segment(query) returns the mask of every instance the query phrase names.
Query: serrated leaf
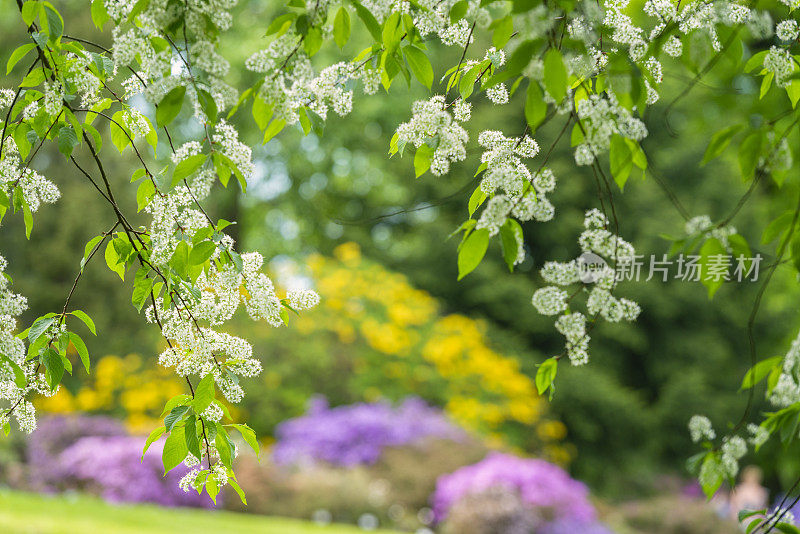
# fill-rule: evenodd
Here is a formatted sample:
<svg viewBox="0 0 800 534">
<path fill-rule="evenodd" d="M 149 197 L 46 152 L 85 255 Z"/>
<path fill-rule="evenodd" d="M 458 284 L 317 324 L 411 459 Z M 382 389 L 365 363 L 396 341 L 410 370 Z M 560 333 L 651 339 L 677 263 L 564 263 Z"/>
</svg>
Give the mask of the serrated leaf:
<svg viewBox="0 0 800 534">
<path fill-rule="evenodd" d="M 555 357 L 550 357 L 537 367 L 538 369 L 535 378 L 535 384 L 539 395 L 543 395 L 552 385 L 556 377 L 558 361 Z"/>
<path fill-rule="evenodd" d="M 91 373 L 90 372 L 90 360 L 88 350 L 85 344 L 81 338 L 77 334 L 73 332 L 69 332 L 68 335 L 70 341 L 75 348 L 82 362 L 87 374 Z"/>
<path fill-rule="evenodd" d="M 745 127 L 739 123 L 728 127 L 717 132 L 712 136 L 706 149 L 701 165 L 702 166 L 720 155 L 730 143 L 733 137 Z"/>
<path fill-rule="evenodd" d="M 567 71 L 561 54 L 557 48 L 551 48 L 545 53 L 544 62 L 544 84 L 548 93 L 559 103 L 564 99 L 567 93 Z"/>
<path fill-rule="evenodd" d="M 341 48 L 343 48 L 347 42 L 350 36 L 351 28 L 350 16 L 348 10 L 342 5 L 337 12 L 334 21 L 333 29 L 334 39 L 337 45 Z"/>
<path fill-rule="evenodd" d="M 475 269 L 479 265 L 485 254 L 488 247 L 489 239 L 489 233 L 486 228 L 482 228 L 471 233 L 462 244 L 458 254 L 458 281 Z"/>
<path fill-rule="evenodd" d="M 183 104 L 186 88 L 182 86 L 178 86 L 173 89 L 166 95 L 162 99 L 157 106 L 156 115 L 157 124 L 161 127 L 170 123 L 179 115 Z"/>
<path fill-rule="evenodd" d="M 94 323 L 90 316 L 84 312 L 80 310 L 75 310 L 69 313 L 74 316 L 83 322 L 91 332 L 92 334 L 96 335 L 96 328 Z"/>
<path fill-rule="evenodd" d="M 421 50 L 413 46 L 406 46 L 403 50 L 404 55 L 412 72 L 417 80 L 427 89 L 431 89 L 434 77 L 433 69 L 430 61 L 425 53 Z"/>
<path fill-rule="evenodd" d="M 13 69 L 16 64 L 29 52 L 37 46 L 33 43 L 29 43 L 18 47 L 14 50 L 8 60 L 6 68 L 6 73 L 9 74 Z"/>
<path fill-rule="evenodd" d="M 142 452 L 141 459 L 143 460 L 144 456 L 146 452 L 149 448 L 151 444 L 157 440 L 166 432 L 166 427 L 162 426 L 153 430 L 149 435 L 146 441 Z"/>
<path fill-rule="evenodd" d="M 173 429 L 170 433 L 165 442 L 162 454 L 162 461 L 164 469 L 164 475 L 171 470 L 176 467 L 186 458 L 188 451 L 185 440 L 184 427 L 180 426 Z"/>
<path fill-rule="evenodd" d="M 182 405 L 174 407 L 164 419 L 164 425 L 167 431 L 172 431 L 175 426 L 188 411 L 190 407 Z"/>
<path fill-rule="evenodd" d="M 206 410 L 215 398 L 215 387 L 214 378 L 212 373 L 208 373 L 203 377 L 195 388 L 194 399 L 192 402 L 192 407 L 196 413 L 201 414 Z"/>
</svg>

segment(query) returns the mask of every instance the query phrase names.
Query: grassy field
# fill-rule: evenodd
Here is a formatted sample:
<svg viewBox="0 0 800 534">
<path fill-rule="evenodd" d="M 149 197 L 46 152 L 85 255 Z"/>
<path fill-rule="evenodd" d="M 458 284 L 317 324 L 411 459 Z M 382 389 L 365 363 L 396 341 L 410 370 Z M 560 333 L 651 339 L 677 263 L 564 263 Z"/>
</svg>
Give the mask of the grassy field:
<svg viewBox="0 0 800 534">
<path fill-rule="evenodd" d="M 0 491 L 0 532 L 12 534 L 74 534 L 78 533 L 131 534 L 217 533 L 232 534 L 256 533 L 273 534 L 355 534 L 364 532 L 354 526 L 336 525 L 318 526 L 309 522 L 220 511 L 207 511 L 192 509 L 169 509 L 151 505 L 114 505 L 88 496 L 47 496 L 20 492 Z"/>
</svg>

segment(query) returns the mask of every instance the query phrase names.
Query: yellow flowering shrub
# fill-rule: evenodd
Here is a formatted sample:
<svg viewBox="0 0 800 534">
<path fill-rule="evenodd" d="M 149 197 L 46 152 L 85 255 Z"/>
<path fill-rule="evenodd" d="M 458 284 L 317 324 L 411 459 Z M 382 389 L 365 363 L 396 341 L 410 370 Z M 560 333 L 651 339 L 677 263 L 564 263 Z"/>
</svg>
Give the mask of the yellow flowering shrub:
<svg viewBox="0 0 800 534">
<path fill-rule="evenodd" d="M 537 395 L 532 379 L 523 373 L 516 358 L 500 353 L 489 345 L 486 323 L 459 314 L 443 315 L 436 299 L 427 292 L 414 288 L 405 277 L 363 257 L 355 242 L 338 246 L 332 258 L 314 254 L 307 261 L 308 275 L 321 297 L 320 307 L 300 317 L 290 317 L 291 328 L 255 333 L 255 347 L 267 352 L 265 380 L 272 386 L 264 388 L 264 395 L 280 395 L 274 388 L 292 388 L 288 361 L 309 367 L 310 386 L 329 397 L 335 403 L 384 398 L 397 399 L 407 395 L 416 395 L 441 406 L 460 424 L 504 443 L 541 451 L 548 450 L 550 458 L 564 462 L 567 456 L 564 448 L 557 444 L 565 437 L 564 424 L 545 418 L 546 402 Z M 289 390 L 288 395 L 304 399 L 308 395 L 295 395 Z M 270 370 L 279 375 L 270 378 Z"/>
</svg>

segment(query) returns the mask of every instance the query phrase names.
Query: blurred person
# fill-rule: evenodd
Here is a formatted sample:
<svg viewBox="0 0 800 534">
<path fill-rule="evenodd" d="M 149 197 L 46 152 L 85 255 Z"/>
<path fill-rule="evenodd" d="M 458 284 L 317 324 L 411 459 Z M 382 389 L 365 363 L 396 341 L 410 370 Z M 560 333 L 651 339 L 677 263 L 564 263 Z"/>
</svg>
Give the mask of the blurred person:
<svg viewBox="0 0 800 534">
<path fill-rule="evenodd" d="M 731 492 L 729 502 L 728 513 L 730 518 L 736 520 L 740 511 L 745 510 L 758 510 L 766 508 L 768 503 L 768 490 L 761 485 L 763 474 L 760 468 L 756 466 L 748 466 L 743 469 L 740 481 Z"/>
</svg>

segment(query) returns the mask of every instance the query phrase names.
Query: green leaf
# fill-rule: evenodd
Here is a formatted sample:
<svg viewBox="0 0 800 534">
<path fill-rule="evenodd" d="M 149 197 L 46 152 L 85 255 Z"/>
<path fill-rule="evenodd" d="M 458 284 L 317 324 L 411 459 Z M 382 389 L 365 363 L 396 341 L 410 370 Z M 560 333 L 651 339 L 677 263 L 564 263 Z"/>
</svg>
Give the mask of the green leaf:
<svg viewBox="0 0 800 534">
<path fill-rule="evenodd" d="M 564 99 L 567 93 L 567 71 L 561 54 L 557 48 L 551 48 L 545 53 L 544 62 L 544 84 L 548 93 L 559 103 Z"/>
<path fill-rule="evenodd" d="M 755 54 L 749 59 L 745 65 L 744 72 L 749 72 L 763 65 L 764 58 L 766 57 L 768 51 L 764 50 Z"/>
<path fill-rule="evenodd" d="M 83 322 L 91 332 L 92 334 L 96 335 L 96 328 L 94 323 L 90 316 L 84 312 L 80 310 L 75 310 L 69 313 L 74 316 Z"/>
<path fill-rule="evenodd" d="M 122 153 L 131 142 L 132 137 L 124 126 L 124 122 L 117 120 L 118 115 L 115 114 L 114 121 L 109 122 L 109 126 L 112 142 L 119 152 Z"/>
<path fill-rule="evenodd" d="M 201 459 L 200 445 L 197 434 L 196 421 L 195 416 L 191 416 L 186 421 L 185 429 L 184 430 L 185 440 L 188 452 L 193 455 L 199 460 Z"/>
<path fill-rule="evenodd" d="M 244 492 L 238 483 L 234 478 L 230 477 L 229 476 L 228 483 L 236 492 L 240 498 L 241 502 L 245 505 L 247 505 L 246 497 Z"/>
<path fill-rule="evenodd" d="M 0 354 L 0 359 L 8 364 L 11 368 L 14 375 L 14 382 L 16 386 L 20 388 L 24 388 L 27 384 L 27 379 L 24 372 L 18 364 L 13 360 L 4 354 Z"/>
<path fill-rule="evenodd" d="M 28 339 L 30 343 L 35 342 L 37 338 L 41 336 L 55 321 L 55 317 L 44 317 L 36 320 L 30 328 L 28 332 Z"/>
<path fill-rule="evenodd" d="M 723 482 L 722 470 L 720 466 L 711 467 L 707 469 L 704 467 L 708 464 L 717 464 L 718 462 L 714 454 L 709 453 L 705 457 L 702 469 L 711 475 L 705 478 L 702 487 L 704 493 L 708 499 L 711 499 Z"/>
<path fill-rule="evenodd" d="M 106 246 L 105 255 L 105 261 L 110 270 L 118 274 L 118 275 L 124 282 L 125 264 L 120 262 L 120 257 L 114 245 L 114 241 L 109 241 Z"/>
<path fill-rule="evenodd" d="M 79 143 L 76 133 L 71 126 L 64 126 L 59 130 L 58 139 L 58 149 L 65 157 L 69 157 L 74 149 Z"/>
<path fill-rule="evenodd" d="M 462 244 L 458 254 L 458 281 L 475 269 L 481 262 L 487 250 L 489 241 L 489 234 L 488 229 L 482 228 L 471 233 Z"/>
<path fill-rule="evenodd" d="M 487 198 L 485 194 L 479 186 L 473 192 L 468 202 L 468 210 L 470 219 L 474 213 L 483 203 Z"/>
<path fill-rule="evenodd" d="M 170 412 L 177 406 L 184 404 L 192 399 L 191 395 L 185 394 L 178 394 L 171 398 L 170 400 L 166 402 L 163 410 L 160 417 L 164 417 L 166 415 Z"/>
<path fill-rule="evenodd" d="M 744 390 L 749 389 L 757 384 L 767 376 L 775 366 L 779 366 L 782 361 L 782 357 L 780 356 L 769 358 L 759 362 L 753 367 L 747 371 L 742 382 L 741 389 Z"/>
<path fill-rule="evenodd" d="M 189 256 L 189 265 L 200 265 L 205 263 L 213 254 L 217 247 L 216 243 L 209 241 L 202 241 L 193 247 Z"/>
<path fill-rule="evenodd" d="M 231 468 L 232 464 L 232 448 L 230 440 L 222 424 L 216 423 L 217 433 L 214 440 L 215 445 L 219 453 L 220 460 L 226 467 Z"/>
<path fill-rule="evenodd" d="M 90 372 L 90 360 L 88 350 L 85 344 L 79 335 L 73 332 L 69 332 L 68 335 L 70 341 L 75 348 L 82 362 L 87 374 L 91 373 Z"/>
<path fill-rule="evenodd" d="M 170 123 L 179 115 L 183 104 L 186 88 L 182 86 L 174 87 L 167 95 L 165 95 L 157 106 L 156 115 L 157 124 L 161 127 Z"/>
<path fill-rule="evenodd" d="M 740 124 L 736 124 L 723 129 L 717 132 L 712 136 L 708 146 L 707 146 L 701 165 L 702 166 L 719 156 L 728 146 L 735 135 L 745 127 Z"/>
<path fill-rule="evenodd" d="M 171 431 L 165 442 L 162 454 L 162 461 L 164 468 L 164 475 L 177 466 L 185 459 L 188 453 L 185 437 L 185 430 L 183 426 L 179 426 Z"/>
<path fill-rule="evenodd" d="M 35 19 L 39 15 L 41 8 L 41 2 L 37 0 L 33 1 L 28 1 L 22 4 L 21 16 L 26 25 L 30 27 Z"/>
<path fill-rule="evenodd" d="M 720 241 L 715 238 L 708 238 L 700 249 L 700 258 L 698 262 L 702 270 L 701 282 L 707 287 L 709 299 L 712 299 L 717 290 L 721 287 L 725 280 L 725 277 L 721 271 L 728 272 L 721 262 L 725 257 L 729 258 L 725 248 Z"/>
<path fill-rule="evenodd" d="M 32 213 L 29 207 L 28 207 L 26 203 L 23 207 L 23 216 L 25 227 L 25 231 L 26 237 L 29 241 L 32 231 L 33 227 L 33 218 Z"/>
<path fill-rule="evenodd" d="M 19 87 L 25 88 L 30 87 L 35 87 L 41 84 L 45 79 L 45 75 L 42 68 L 36 68 L 26 75 L 20 83 Z"/>
<path fill-rule="evenodd" d="M 137 211 L 142 211 L 150 202 L 156 191 L 155 187 L 152 181 L 146 178 L 139 186 L 136 193 L 137 207 Z"/>
<path fill-rule="evenodd" d="M 535 384 L 539 395 L 543 395 L 552 385 L 555 379 L 557 372 L 558 360 L 554 357 L 550 357 L 537 367 L 538 368 L 535 379 Z"/>
<path fill-rule="evenodd" d="M 232 424 L 228 426 L 236 428 L 240 433 L 245 441 L 253 450 L 257 456 L 260 454 L 260 448 L 255 431 L 246 424 Z"/>
<path fill-rule="evenodd" d="M 413 46 L 406 46 L 403 50 L 404 55 L 412 72 L 417 80 L 427 89 L 431 89 L 434 77 L 433 68 L 426 54 L 421 50 Z"/>
<path fill-rule="evenodd" d="M 12 53 L 7 63 L 6 69 L 6 73 L 9 74 L 13 69 L 16 64 L 29 52 L 36 47 L 35 43 L 30 43 L 21 46 L 15 49 Z"/>
<path fill-rule="evenodd" d="M 169 262 L 170 265 L 181 278 L 188 278 L 189 256 L 189 247 L 186 241 L 180 241 L 176 247 Z"/>
<path fill-rule="evenodd" d="M 144 456 L 146 452 L 149 448 L 151 444 L 157 440 L 166 432 L 166 429 L 163 425 L 151 431 L 146 441 L 142 452 L 141 459 L 143 460 Z"/>
<path fill-rule="evenodd" d="M 764 137 L 760 131 L 755 131 L 746 137 L 739 146 L 738 155 L 739 165 L 743 179 L 746 180 L 753 178 L 761 151 Z"/>
<path fill-rule="evenodd" d="M 380 25 L 370 11 L 364 7 L 361 3 L 354 1 L 353 4 L 359 17 L 375 41 L 380 42 L 382 38 Z"/>
<path fill-rule="evenodd" d="M 169 413 L 164 419 L 164 424 L 167 431 L 172 431 L 175 426 L 188 411 L 190 406 L 181 405 L 173 408 Z"/>
<path fill-rule="evenodd" d="M 41 362 L 44 366 L 46 370 L 46 377 L 51 390 L 55 390 L 56 386 L 60 383 L 65 371 L 64 362 L 60 354 L 51 348 L 47 348 L 41 355 Z"/>
<path fill-rule="evenodd" d="M 214 378 L 212 373 L 208 373 L 203 377 L 195 388 L 194 399 L 192 403 L 192 407 L 197 414 L 202 414 L 209 406 L 215 398 L 215 387 Z"/>
<path fill-rule="evenodd" d="M 49 3 L 44 3 L 44 12 L 47 25 L 47 30 L 50 41 L 55 42 L 62 36 L 64 25 L 62 17 Z"/>
<path fill-rule="evenodd" d="M 188 157 L 177 164 L 174 170 L 172 178 L 172 187 L 174 187 L 182 181 L 196 172 L 204 164 L 207 159 L 207 154 L 197 154 Z"/>
<path fill-rule="evenodd" d="M 414 161 L 415 174 L 417 178 L 426 172 L 430 168 L 433 151 L 428 145 L 422 144 L 416 151 Z"/>
<path fill-rule="evenodd" d="M 540 125 L 546 116 L 548 104 L 544 101 L 544 97 L 538 82 L 531 80 L 527 88 L 525 108 L 525 117 L 531 129 L 535 132 L 536 128 Z"/>
<path fill-rule="evenodd" d="M 633 168 L 633 158 L 629 147 L 622 135 L 614 134 L 611 139 L 610 146 L 610 166 L 612 175 L 620 190 L 623 190 Z"/>
<path fill-rule="evenodd" d="M 264 136 L 262 142 L 264 144 L 270 140 L 282 130 L 286 124 L 286 121 L 283 119 L 275 119 L 270 122 L 268 127 L 264 131 Z"/>
<path fill-rule="evenodd" d="M 386 53 L 391 54 L 396 50 L 399 45 L 402 31 L 400 16 L 400 12 L 394 12 L 383 22 L 382 40 Z"/>
<path fill-rule="evenodd" d="M 343 48 L 347 42 L 350 36 L 351 28 L 350 16 L 348 10 L 342 5 L 337 12 L 334 21 L 333 31 L 336 44 L 341 48 Z"/>
<path fill-rule="evenodd" d="M 151 294 L 152 288 L 155 281 L 153 278 L 148 278 L 147 275 L 150 268 L 141 267 L 136 274 L 132 296 L 132 303 L 137 310 L 140 311 Z"/>
<path fill-rule="evenodd" d="M 198 101 L 203 112 L 206 116 L 209 122 L 214 122 L 218 114 L 218 110 L 215 99 L 213 97 L 209 92 L 203 89 L 198 89 L 197 94 Z"/>
<path fill-rule="evenodd" d="M 481 65 L 479 64 L 472 67 L 463 75 L 459 84 L 459 93 L 464 100 L 470 97 L 474 89 L 474 86 L 481 71 Z"/>
<path fill-rule="evenodd" d="M 499 49 L 504 47 L 508 42 L 513 34 L 513 20 L 510 15 L 496 21 L 492 38 L 493 45 Z"/>
<path fill-rule="evenodd" d="M 455 23 L 461 19 L 465 16 L 469 7 L 469 3 L 465 0 L 461 0 L 452 5 L 450 10 L 449 17 L 451 23 Z"/>
<path fill-rule="evenodd" d="M 93 22 L 97 28 L 102 30 L 102 28 L 109 19 L 108 13 L 106 9 L 104 0 L 92 0 L 91 11 L 91 17 Z"/>
<path fill-rule="evenodd" d="M 503 257 L 510 272 L 512 272 L 519 252 L 519 243 L 522 243 L 523 236 L 523 232 L 522 228 L 516 220 L 512 219 L 508 219 L 500 229 L 501 242 Z"/>
</svg>

